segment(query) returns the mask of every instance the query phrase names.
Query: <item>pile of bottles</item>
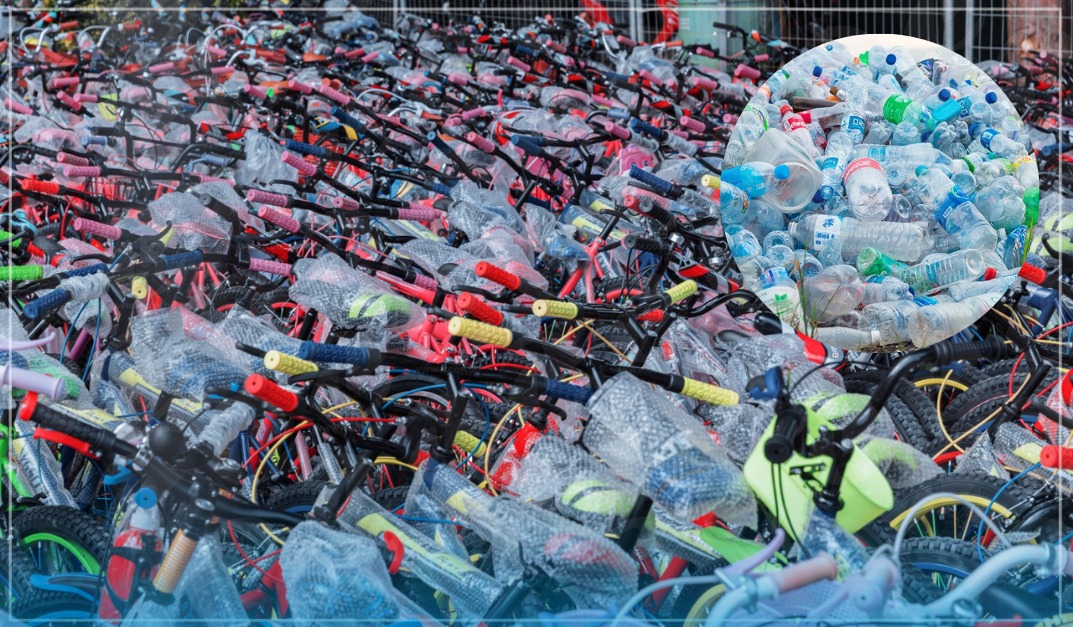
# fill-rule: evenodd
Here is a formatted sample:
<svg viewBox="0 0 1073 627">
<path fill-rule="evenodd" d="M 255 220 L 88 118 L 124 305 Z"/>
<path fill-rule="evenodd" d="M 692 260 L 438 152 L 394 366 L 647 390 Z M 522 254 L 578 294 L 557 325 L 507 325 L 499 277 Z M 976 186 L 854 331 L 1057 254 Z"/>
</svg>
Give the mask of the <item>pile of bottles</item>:
<svg viewBox="0 0 1073 627">
<path fill-rule="evenodd" d="M 1039 213 L 1039 177 L 1030 139 L 1010 101 L 990 78 L 962 57 L 944 48 L 942 59 L 918 58 L 903 47 L 874 47 L 856 54 L 837 41 L 813 49 L 790 62 L 758 91 L 740 117 L 728 143 L 720 189 L 723 220 L 735 260 L 747 283 L 775 313 L 800 330 L 841 348 L 869 350 L 931 345 L 964 329 L 992 307 L 1021 269 Z"/>
</svg>

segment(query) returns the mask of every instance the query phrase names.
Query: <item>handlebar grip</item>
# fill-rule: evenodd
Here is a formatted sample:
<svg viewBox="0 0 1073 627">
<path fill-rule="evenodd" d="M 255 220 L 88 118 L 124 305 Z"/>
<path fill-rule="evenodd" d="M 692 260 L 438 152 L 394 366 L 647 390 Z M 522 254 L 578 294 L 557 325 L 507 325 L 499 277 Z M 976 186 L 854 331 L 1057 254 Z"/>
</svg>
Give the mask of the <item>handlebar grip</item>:
<svg viewBox="0 0 1073 627">
<path fill-rule="evenodd" d="M 502 313 L 491 307 L 469 292 L 465 292 L 458 297 L 456 302 L 459 308 L 481 321 L 496 326 L 502 325 L 504 317 Z"/>
<path fill-rule="evenodd" d="M 51 88 L 63 88 L 73 86 L 77 86 L 80 82 L 79 77 L 73 76 L 69 76 L 67 77 L 62 77 L 56 78 L 51 81 Z"/>
<path fill-rule="evenodd" d="M 315 176 L 317 172 L 316 166 L 305 161 L 301 157 L 294 153 L 284 151 L 281 156 L 281 160 L 285 163 L 295 168 L 298 172 L 307 177 Z"/>
<path fill-rule="evenodd" d="M 439 219 L 443 217 L 443 213 L 437 209 L 429 208 L 402 208 L 397 211 L 399 220 L 408 220 L 424 222 L 430 222 Z"/>
<path fill-rule="evenodd" d="M 382 355 L 379 350 L 361 347 L 345 346 L 304 341 L 300 346 L 298 352 L 299 358 L 317 363 L 342 363 L 364 368 L 369 367 L 375 368 L 382 362 Z"/>
<path fill-rule="evenodd" d="M 285 389 L 260 374 L 251 374 L 245 379 L 244 386 L 246 392 L 263 401 L 287 412 L 293 411 L 298 405 L 299 400 L 296 394 Z"/>
<path fill-rule="evenodd" d="M 24 115 L 31 115 L 34 111 L 24 104 L 9 98 L 5 98 L 3 102 L 4 106 L 16 113 Z"/>
<path fill-rule="evenodd" d="M 64 289 L 55 289 L 36 299 L 25 304 L 23 310 L 26 316 L 32 320 L 36 320 L 51 311 L 60 308 L 70 300 L 71 296 L 70 292 Z"/>
<path fill-rule="evenodd" d="M 335 197 L 331 199 L 331 204 L 334 209 L 357 211 L 362 208 L 358 202 L 350 198 L 341 196 L 339 197 Z"/>
<path fill-rule="evenodd" d="M 760 63 L 766 62 L 771 58 L 769 54 L 758 54 L 753 57 L 753 62 Z"/>
<path fill-rule="evenodd" d="M 999 359 L 1007 355 L 1009 351 L 1001 339 L 996 336 L 992 336 L 982 341 L 963 343 L 955 343 L 950 340 L 939 343 L 931 348 L 935 356 L 935 361 L 941 365 L 963 360 L 986 359 Z"/>
<path fill-rule="evenodd" d="M 513 333 L 507 329 L 456 316 L 451 319 L 448 325 L 448 332 L 454 336 L 466 338 L 482 344 L 487 344 L 502 348 L 509 348 L 513 341 Z"/>
<path fill-rule="evenodd" d="M 676 304 L 689 297 L 697 293 L 698 289 L 697 283 L 692 280 L 687 280 L 669 289 L 665 293 L 671 300 L 671 302 Z"/>
<path fill-rule="evenodd" d="M 8 282 L 19 281 L 29 281 L 40 280 L 44 275 L 44 268 L 40 265 L 29 265 L 25 266 L 0 266 L 0 281 Z"/>
<path fill-rule="evenodd" d="M 467 453 L 475 457 L 479 457 L 485 454 L 486 449 L 484 443 L 478 438 L 464 431 L 457 431 L 453 443 Z"/>
<path fill-rule="evenodd" d="M 477 133 L 471 131 L 466 134 L 466 141 L 470 143 L 483 152 L 490 154 L 495 151 L 495 144 Z"/>
<path fill-rule="evenodd" d="M 92 235 L 105 239 L 112 240 L 117 240 L 121 238 L 122 232 L 119 228 L 102 223 L 82 218 L 76 218 L 72 225 L 75 230 L 81 233 Z"/>
<path fill-rule="evenodd" d="M 72 165 L 70 166 L 65 166 L 62 171 L 64 176 L 68 178 L 87 178 L 100 177 L 102 173 L 101 167 L 91 166 L 84 166 Z"/>
<path fill-rule="evenodd" d="M 290 198 L 284 195 L 255 189 L 249 189 L 246 194 L 246 198 L 247 202 L 264 204 L 284 208 L 289 208 L 290 204 Z"/>
<path fill-rule="evenodd" d="M 581 404 L 586 404 L 593 394 L 593 390 L 589 388 L 561 382 L 551 378 L 547 378 L 545 382 L 545 387 L 544 394 Z"/>
<path fill-rule="evenodd" d="M 83 157 L 64 152 L 58 152 L 56 156 L 56 162 L 67 165 L 86 166 L 90 165 L 90 161 Z"/>
<path fill-rule="evenodd" d="M 475 272 L 478 277 L 484 278 L 503 286 L 511 290 L 518 290 L 522 284 L 522 279 L 516 275 L 484 261 L 476 263 Z"/>
<path fill-rule="evenodd" d="M 717 81 L 707 78 L 699 76 L 693 76 L 692 81 L 693 85 L 702 89 L 713 91 L 719 89 L 719 84 Z"/>
<path fill-rule="evenodd" d="M 506 62 L 507 64 L 512 66 L 521 71 L 527 73 L 531 71 L 532 67 L 528 64 L 512 56 L 509 56 Z"/>
<path fill-rule="evenodd" d="M 1056 445 L 1046 445 L 1042 447 L 1040 454 L 1040 464 L 1046 468 L 1056 469 L 1073 470 L 1073 448 Z"/>
<path fill-rule="evenodd" d="M 229 165 L 231 161 L 231 158 L 214 154 L 202 154 L 198 161 L 219 167 L 225 167 Z"/>
<path fill-rule="evenodd" d="M 369 53 L 362 56 L 361 59 L 362 63 L 369 64 L 377 60 L 380 56 L 379 51 L 374 51 Z"/>
<path fill-rule="evenodd" d="M 72 111 L 77 112 L 82 111 L 82 102 L 75 99 L 65 91 L 59 91 L 55 94 L 57 99 L 69 107 Z"/>
<path fill-rule="evenodd" d="M 20 188 L 25 192 L 30 192 L 48 195 L 56 195 L 60 194 L 61 186 L 53 181 L 45 181 L 34 179 L 19 179 Z"/>
<path fill-rule="evenodd" d="M 294 356 L 285 354 L 275 350 L 267 352 L 263 358 L 263 362 L 266 368 L 286 374 L 291 375 L 302 374 L 310 372 L 315 372 L 319 370 L 317 364 L 299 358 Z"/>
<path fill-rule="evenodd" d="M 825 553 L 811 559 L 792 565 L 768 575 L 782 594 L 822 580 L 833 580 L 837 575 L 837 561 L 831 556 Z"/>
<path fill-rule="evenodd" d="M 558 42 L 549 40 L 543 44 L 552 50 L 561 54 L 565 54 L 567 52 L 567 48 L 563 45 Z"/>
<path fill-rule="evenodd" d="M 661 253 L 666 250 L 666 246 L 658 240 L 651 238 L 647 238 L 634 234 L 628 234 L 622 241 L 623 246 L 628 249 L 641 251 L 644 252 Z"/>
<path fill-rule="evenodd" d="M 1018 273 L 1018 277 L 1023 278 L 1035 284 L 1039 285 L 1045 282 L 1047 278 L 1047 271 L 1043 269 L 1028 263 L 1024 263 Z"/>
<path fill-rule="evenodd" d="M 108 266 L 102 263 L 99 263 L 63 272 L 68 277 L 72 277 L 85 276 L 101 272 L 105 272 L 108 270 Z"/>
<path fill-rule="evenodd" d="M 348 105 L 351 101 L 350 97 L 335 89 L 322 83 L 314 88 L 322 95 L 344 106 Z"/>
<path fill-rule="evenodd" d="M 604 76 L 611 81 L 615 81 L 623 83 L 629 83 L 631 77 L 628 75 L 612 72 L 604 72 Z"/>
<path fill-rule="evenodd" d="M 684 128 L 698 133 L 702 133 L 706 131 L 705 125 L 701 122 L 688 116 L 683 115 L 679 119 L 679 124 Z"/>
<path fill-rule="evenodd" d="M 569 320 L 577 319 L 579 313 L 579 308 L 576 304 L 568 302 L 545 299 L 539 299 L 534 302 L 532 306 L 532 313 L 537 316 Z"/>
<path fill-rule="evenodd" d="M 489 112 L 484 109 L 480 107 L 476 107 L 471 109 L 466 110 L 461 113 L 461 116 L 464 121 L 468 121 L 489 115 Z"/>
<path fill-rule="evenodd" d="M 643 69 L 638 71 L 638 74 L 642 79 L 647 80 L 653 85 L 657 87 L 662 87 L 666 84 L 662 80 L 647 70 Z"/>
<path fill-rule="evenodd" d="M 287 88 L 290 89 L 295 90 L 305 95 L 308 95 L 312 93 L 313 89 L 309 86 L 293 79 L 287 80 Z"/>
<path fill-rule="evenodd" d="M 170 255 L 162 255 L 158 258 L 161 265 L 159 271 L 165 271 L 179 269 L 189 266 L 200 265 L 203 261 L 203 255 L 201 251 L 189 251 Z"/>
<path fill-rule="evenodd" d="M 281 228 L 291 233 L 296 233 L 300 231 L 301 225 L 299 221 L 292 217 L 268 207 L 263 206 L 258 210 L 257 215 L 263 220 Z"/>
<path fill-rule="evenodd" d="M 161 73 L 169 71 L 174 70 L 176 64 L 172 62 L 168 62 L 149 66 L 147 69 L 150 73 L 155 74 Z"/>
<path fill-rule="evenodd" d="M 47 395 L 50 399 L 60 399 L 63 393 L 64 383 L 62 379 L 45 374 L 15 367 L 8 363 L 0 368 L 0 382 L 13 388 Z"/>
<path fill-rule="evenodd" d="M 294 267 L 290 264 L 267 259 L 249 258 L 248 266 L 251 271 L 259 272 L 281 276 L 290 276 Z"/>
<path fill-rule="evenodd" d="M 66 434 L 89 444 L 94 448 L 110 451 L 120 448 L 117 452 L 124 455 L 132 454 L 135 449 L 132 445 L 117 439 L 111 432 L 101 428 L 64 415 L 39 403 L 39 393 L 30 391 L 23 400 L 18 412 L 18 419 L 32 422 L 44 428 Z"/>
<path fill-rule="evenodd" d="M 614 137 L 620 140 L 628 140 L 631 136 L 629 131 L 625 128 L 612 122 L 605 122 L 603 129 Z"/>
<path fill-rule="evenodd" d="M 736 405 L 739 401 L 739 394 L 733 391 L 692 379 L 684 378 L 683 386 L 680 393 L 686 396 L 714 405 Z"/>
<path fill-rule="evenodd" d="M 667 195 L 671 193 L 673 185 L 669 182 L 632 164 L 631 163 L 629 174 L 630 178 L 634 179 L 656 190 L 663 195 Z"/>
<path fill-rule="evenodd" d="M 311 155 L 322 159 L 328 152 L 326 148 L 290 139 L 287 139 L 282 142 L 286 150 L 303 155 Z"/>
<path fill-rule="evenodd" d="M 532 57 L 538 56 L 538 52 L 530 47 L 522 45 L 517 45 L 515 50 L 519 53 Z"/>
<path fill-rule="evenodd" d="M 663 133 L 661 129 L 638 118 L 634 118 L 630 120 L 629 125 L 630 129 L 648 136 L 658 139 L 662 137 Z"/>
<path fill-rule="evenodd" d="M 738 64 L 734 71 L 734 76 L 740 78 L 744 77 L 753 80 L 760 78 L 761 74 L 760 70 L 743 64 Z"/>
<path fill-rule="evenodd" d="M 529 138 L 529 137 L 521 135 L 513 135 L 510 139 L 512 144 L 530 156 L 537 157 L 541 156 L 542 149 Z"/>
</svg>

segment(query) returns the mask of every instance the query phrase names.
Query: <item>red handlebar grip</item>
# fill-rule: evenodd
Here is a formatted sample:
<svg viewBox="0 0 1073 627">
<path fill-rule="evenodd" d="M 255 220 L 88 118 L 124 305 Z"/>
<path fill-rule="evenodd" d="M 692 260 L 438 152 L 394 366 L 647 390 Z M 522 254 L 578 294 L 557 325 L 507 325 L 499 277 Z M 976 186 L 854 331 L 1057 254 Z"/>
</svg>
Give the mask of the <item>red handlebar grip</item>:
<svg viewBox="0 0 1073 627">
<path fill-rule="evenodd" d="M 175 69 L 175 63 L 171 62 L 162 63 L 150 66 L 147 68 L 150 73 L 154 74 L 171 71 Z"/>
<path fill-rule="evenodd" d="M 637 317 L 638 322 L 659 322 L 663 320 L 664 314 L 662 310 L 657 309 L 645 313 Z"/>
<path fill-rule="evenodd" d="M 1047 272 L 1043 269 L 1028 263 L 1022 264 L 1022 266 L 1018 274 L 1018 276 L 1036 284 L 1041 284 L 1046 280 Z"/>
<path fill-rule="evenodd" d="M 307 95 L 312 93 L 312 88 L 309 86 L 293 79 L 287 81 L 287 87 L 294 90 L 298 91 L 303 94 Z"/>
<path fill-rule="evenodd" d="M 760 78 L 761 74 L 759 70 L 743 64 L 739 64 L 734 71 L 734 76 L 740 78 L 744 77 L 753 80 Z"/>
<path fill-rule="evenodd" d="M 462 310 L 483 322 L 497 326 L 502 324 L 504 317 L 502 313 L 489 306 L 471 293 L 466 292 L 459 296 L 457 300 L 458 305 Z"/>
<path fill-rule="evenodd" d="M 80 111 L 82 108 L 82 103 L 74 98 L 65 91 L 58 91 L 56 94 L 57 99 L 61 101 L 71 109 L 76 112 Z"/>
<path fill-rule="evenodd" d="M 21 103 L 7 97 L 4 101 L 4 106 L 17 113 L 25 115 L 30 115 L 34 111 L 22 103 Z"/>
<path fill-rule="evenodd" d="M 476 263 L 475 272 L 478 276 L 499 284 L 512 290 L 520 289 L 522 282 L 521 278 L 516 275 L 484 261 Z"/>
<path fill-rule="evenodd" d="M 718 82 L 710 79 L 699 76 L 694 76 L 692 80 L 694 86 L 707 90 L 715 90 L 719 88 Z"/>
<path fill-rule="evenodd" d="M 298 405 L 298 396 L 294 393 L 284 389 L 272 381 L 259 374 L 251 374 L 246 378 L 244 386 L 246 392 L 263 401 L 279 408 L 287 412 L 293 411 Z"/>
<path fill-rule="evenodd" d="M 52 88 L 60 88 L 79 85 L 80 81 L 79 77 L 69 76 L 67 77 L 61 77 L 53 79 L 51 82 Z"/>
<path fill-rule="evenodd" d="M 60 184 L 49 181 L 43 181 L 35 179 L 22 179 L 20 182 L 21 190 L 29 192 L 33 192 L 50 195 L 58 195 L 60 192 Z"/>
<path fill-rule="evenodd" d="M 1042 447 L 1040 455 L 1040 464 L 1044 467 L 1054 469 L 1059 469 L 1069 470 L 1073 469 L 1073 448 L 1065 447 L 1058 445 L 1046 445 Z"/>
<path fill-rule="evenodd" d="M 468 132 L 465 139 L 483 152 L 490 154 L 495 151 L 495 147 L 494 143 L 474 132 Z"/>
</svg>

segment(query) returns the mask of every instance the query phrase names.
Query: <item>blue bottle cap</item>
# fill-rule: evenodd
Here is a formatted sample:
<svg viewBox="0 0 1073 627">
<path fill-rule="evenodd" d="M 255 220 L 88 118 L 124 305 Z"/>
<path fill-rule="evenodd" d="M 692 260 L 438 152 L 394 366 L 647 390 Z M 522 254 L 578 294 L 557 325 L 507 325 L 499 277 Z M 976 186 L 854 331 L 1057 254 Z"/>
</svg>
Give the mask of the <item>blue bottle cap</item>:
<svg viewBox="0 0 1073 627">
<path fill-rule="evenodd" d="M 812 73 L 814 77 L 819 78 L 822 74 L 822 67 L 818 66 L 814 66 Z"/>
<path fill-rule="evenodd" d="M 784 180 L 790 178 L 790 170 L 787 165 L 782 164 L 775 167 L 774 172 L 774 176 L 776 180 Z"/>
<path fill-rule="evenodd" d="M 941 101 L 947 101 L 951 96 L 950 90 L 943 88 L 938 92 L 938 96 Z"/>
<path fill-rule="evenodd" d="M 997 94 L 994 92 L 987 92 L 985 95 L 985 101 L 989 104 L 993 104 L 997 102 L 998 98 Z"/>
<path fill-rule="evenodd" d="M 969 126 L 969 130 L 970 136 L 975 137 L 982 131 L 982 124 L 979 122 L 975 122 Z"/>
<path fill-rule="evenodd" d="M 915 170 L 915 174 L 920 177 L 927 169 L 927 167 L 923 165 L 919 165 Z"/>
<path fill-rule="evenodd" d="M 156 505 L 157 501 L 157 494 L 153 489 L 146 487 L 142 487 L 135 493 L 134 500 L 138 506 L 144 509 L 149 509 Z"/>
<path fill-rule="evenodd" d="M 889 65 L 895 65 L 897 58 L 895 54 L 891 53 L 886 56 L 885 60 L 888 66 Z"/>
</svg>

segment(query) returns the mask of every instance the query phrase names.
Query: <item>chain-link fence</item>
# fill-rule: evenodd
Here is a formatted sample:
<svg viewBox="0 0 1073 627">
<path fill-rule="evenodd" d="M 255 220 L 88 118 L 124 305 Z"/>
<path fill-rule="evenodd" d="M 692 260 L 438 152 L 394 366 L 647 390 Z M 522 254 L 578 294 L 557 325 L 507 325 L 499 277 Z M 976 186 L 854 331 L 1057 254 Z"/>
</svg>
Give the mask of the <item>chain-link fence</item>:
<svg viewBox="0 0 1073 627">
<path fill-rule="evenodd" d="M 711 26 L 715 22 L 731 24 L 779 38 L 797 46 L 809 47 L 840 37 L 878 33 L 907 35 L 939 43 L 975 61 L 989 59 L 1016 61 L 1033 50 L 1069 56 L 1071 31 L 1073 24 L 1073 0 L 869 0 L 853 2 L 834 0 L 781 0 L 773 4 L 764 0 L 562 0 L 541 0 L 537 3 L 513 5 L 503 0 L 366 0 L 358 6 L 382 19 L 401 12 L 410 12 L 437 19 L 463 19 L 477 13 L 485 20 L 519 27 L 544 14 L 567 18 L 583 11 L 609 19 L 637 39 L 649 40 L 664 27 L 669 11 L 677 14 L 678 36 L 686 41 L 711 42 L 730 54 L 737 49 L 737 41 Z"/>
</svg>

